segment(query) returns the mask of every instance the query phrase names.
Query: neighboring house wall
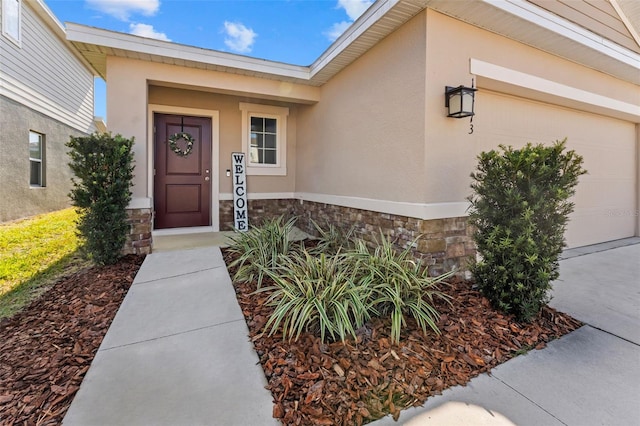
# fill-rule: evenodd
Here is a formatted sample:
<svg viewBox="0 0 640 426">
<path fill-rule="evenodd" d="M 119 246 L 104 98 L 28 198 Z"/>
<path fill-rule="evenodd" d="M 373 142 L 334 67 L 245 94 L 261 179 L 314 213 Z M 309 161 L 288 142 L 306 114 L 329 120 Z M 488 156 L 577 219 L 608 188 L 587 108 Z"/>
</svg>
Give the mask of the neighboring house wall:
<svg viewBox="0 0 640 426">
<path fill-rule="evenodd" d="M 68 195 L 71 188 L 72 173 L 68 167 L 69 159 L 64 145 L 71 136 L 80 136 L 85 134 L 81 132 L 3 96 L 0 96 L 0 147 L 0 222 L 11 220 L 60 209 L 70 206 Z M 45 152 L 43 156 L 45 187 L 30 187 L 29 148 L 28 144 L 30 130 L 44 135 Z"/>
<path fill-rule="evenodd" d="M 0 156 L 0 221 L 10 220 L 67 207 L 69 203 L 67 195 L 71 188 L 71 173 L 67 166 L 68 161 L 65 145 L 71 135 L 77 136 L 93 131 L 93 75 L 80 57 L 74 55 L 65 41 L 64 31 L 44 4 L 34 0 L 21 1 L 21 28 L 20 39 L 17 43 L 4 35 L 0 35 L 0 98 L 2 109 L 0 143 L 2 148 Z M 44 187 L 34 188 L 29 185 L 29 131 L 34 131 L 44 135 L 45 149 L 43 166 L 45 174 Z"/>
</svg>

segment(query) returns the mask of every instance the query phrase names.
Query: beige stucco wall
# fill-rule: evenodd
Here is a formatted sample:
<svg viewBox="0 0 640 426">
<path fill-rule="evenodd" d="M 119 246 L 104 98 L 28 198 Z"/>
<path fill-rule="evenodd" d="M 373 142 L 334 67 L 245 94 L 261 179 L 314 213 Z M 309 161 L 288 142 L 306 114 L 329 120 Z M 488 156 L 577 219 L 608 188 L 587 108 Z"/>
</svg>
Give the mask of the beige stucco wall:
<svg viewBox="0 0 640 426">
<path fill-rule="evenodd" d="M 390 202 L 376 204 L 374 208 L 393 209 L 400 203 L 414 203 L 406 211 L 425 218 L 465 215 L 470 181 L 469 174 L 475 169 L 477 153 L 504 144 L 522 146 L 527 142 L 548 143 L 567 137 L 569 147 L 584 156 L 589 175 L 583 178 L 575 198 L 576 208 L 567 235 L 569 246 L 578 246 L 637 234 L 638 189 L 637 176 L 638 140 L 635 132 L 634 113 L 629 114 L 628 106 L 637 105 L 640 98 L 640 87 L 456 20 L 429 9 L 389 36 L 323 86 L 321 100 L 317 105 L 300 107 L 298 125 L 298 166 L 296 190 L 300 197 L 313 199 L 316 194 L 328 195 L 323 201 L 364 208 L 369 205 L 357 199 L 373 199 Z M 577 101 L 568 98 L 561 102 L 558 95 L 536 94 L 535 100 L 522 97 L 533 92 L 503 85 L 505 93 L 498 93 L 486 78 L 477 79 L 478 90 L 473 134 L 469 134 L 469 119 L 459 120 L 447 118 L 444 103 L 444 86 L 471 85 L 471 58 L 559 84 L 570 92 L 575 88 L 584 96 Z M 611 108 L 617 102 L 624 103 L 625 112 L 617 113 Z M 598 105 L 606 97 L 606 106 Z"/>
<path fill-rule="evenodd" d="M 571 247 L 633 235 L 635 231 L 638 194 L 636 176 L 638 143 L 634 123 L 539 101 L 528 100 L 508 93 L 498 93 L 483 87 L 483 80 L 479 79 L 476 100 L 476 115 L 473 120 L 474 133 L 469 135 L 469 119 L 456 120 L 446 117 L 443 95 L 445 85 L 469 85 L 473 76 L 469 71 L 472 58 L 635 105 L 640 101 L 640 87 L 634 85 L 461 22 L 430 10 L 427 14 L 427 79 L 426 98 L 427 120 L 426 153 L 426 197 L 429 202 L 463 201 L 469 193 L 470 173 L 475 167 L 477 154 L 482 151 L 497 148 L 498 144 L 522 146 L 527 142 L 548 143 L 568 137 L 568 147 L 584 156 L 589 175 L 582 177 L 575 200 L 576 210 L 566 236 Z"/>
<path fill-rule="evenodd" d="M 299 198 L 428 219 L 465 215 L 470 179 L 479 152 L 497 147 L 499 143 L 521 146 L 529 141 L 549 143 L 567 136 L 570 147 L 583 156 L 590 174 L 582 179 L 576 198 L 576 211 L 567 234 L 571 247 L 636 234 L 640 225 L 638 217 L 638 162 L 640 145 L 635 116 L 627 107 L 639 104 L 640 87 L 426 9 L 394 32 L 319 88 L 203 70 L 111 57 L 107 58 L 109 130 L 136 137 L 136 176 L 134 197 L 150 199 L 150 177 L 145 171 L 151 158 L 147 103 L 219 112 L 219 193 L 231 193 L 231 180 L 225 176 L 230 152 L 241 149 L 240 101 L 290 107 L 288 123 L 287 176 L 250 176 L 249 192 L 271 194 L 295 194 Z M 519 90 L 516 85 L 501 85 L 483 76 L 476 79 L 478 89 L 473 134 L 469 134 L 469 120 L 447 119 L 444 104 L 444 86 L 470 85 L 472 60 L 561 85 L 570 92 L 581 91 L 581 102 L 559 102 L 559 96 L 540 93 L 529 99 L 531 89 Z M 610 115 L 615 102 L 626 104 L 624 113 Z M 599 109 L 598 102 L 606 98 L 607 106 Z"/>
<path fill-rule="evenodd" d="M 212 131 L 219 131 L 219 152 L 214 154 L 214 158 L 218 158 L 219 168 L 219 192 L 223 194 L 232 194 L 232 178 L 226 176 L 226 170 L 231 168 L 231 152 L 241 152 L 242 113 L 239 107 L 240 102 L 264 103 L 268 105 L 283 106 L 289 108 L 289 115 L 287 119 L 287 176 L 247 176 L 247 188 L 250 193 L 293 193 L 295 186 L 296 154 L 296 105 L 272 101 L 259 100 L 199 91 L 155 86 L 149 86 L 148 99 L 150 104 L 192 108 L 219 112 L 219 128 Z"/>
<path fill-rule="evenodd" d="M 298 118 L 298 154 L 296 192 L 411 202 L 424 202 L 424 144 L 425 122 L 424 104 L 425 76 L 425 20 L 422 14 L 408 22 L 334 77 L 322 87 L 321 100 L 317 105 L 300 107 Z"/>
<path fill-rule="evenodd" d="M 109 130 L 127 137 L 135 137 L 134 154 L 136 165 L 132 206 L 150 205 L 152 196 L 152 185 L 149 170 L 152 155 L 148 108 L 149 103 L 207 109 L 220 111 L 221 130 L 220 135 L 220 193 L 231 193 L 230 179 L 224 173 L 228 166 L 224 159 L 229 158 L 232 151 L 240 148 L 241 114 L 239 108 L 239 101 L 281 105 L 318 102 L 320 94 L 320 88 L 208 70 L 190 68 L 110 56 L 107 59 L 107 113 Z M 286 177 L 250 177 L 248 189 L 253 192 L 280 192 L 293 191 L 295 170 L 296 108 L 290 108 L 288 137 L 292 142 L 288 152 L 288 173 Z M 170 86 L 174 88 L 150 93 L 147 88 L 155 85 Z M 215 92 L 224 92 L 227 96 L 215 96 Z M 192 90 L 176 90 L 187 88 Z"/>
</svg>

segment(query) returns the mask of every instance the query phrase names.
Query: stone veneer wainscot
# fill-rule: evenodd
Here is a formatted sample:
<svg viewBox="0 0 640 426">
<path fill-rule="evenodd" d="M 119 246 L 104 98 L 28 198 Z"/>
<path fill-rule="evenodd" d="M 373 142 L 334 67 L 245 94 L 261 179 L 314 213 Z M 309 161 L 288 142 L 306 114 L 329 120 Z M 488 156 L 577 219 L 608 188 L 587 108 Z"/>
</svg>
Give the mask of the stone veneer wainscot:
<svg viewBox="0 0 640 426">
<path fill-rule="evenodd" d="M 476 255 L 472 228 L 468 225 L 466 217 L 461 217 L 427 220 L 314 202 L 290 199 L 280 199 L 276 200 L 248 200 L 248 212 L 251 225 L 259 224 L 263 219 L 283 215 L 287 218 L 298 215 L 297 227 L 312 235 L 316 233 L 311 219 L 321 225 L 331 223 L 346 230 L 353 226 L 357 237 L 374 244 L 381 231 L 396 240 L 398 247 L 403 249 L 410 245 L 415 258 L 430 267 L 430 273 L 437 274 L 448 271 L 455 267 L 461 273 L 467 271 L 469 263 Z M 225 200 L 220 202 L 220 230 L 233 230 L 233 201 Z"/>
</svg>

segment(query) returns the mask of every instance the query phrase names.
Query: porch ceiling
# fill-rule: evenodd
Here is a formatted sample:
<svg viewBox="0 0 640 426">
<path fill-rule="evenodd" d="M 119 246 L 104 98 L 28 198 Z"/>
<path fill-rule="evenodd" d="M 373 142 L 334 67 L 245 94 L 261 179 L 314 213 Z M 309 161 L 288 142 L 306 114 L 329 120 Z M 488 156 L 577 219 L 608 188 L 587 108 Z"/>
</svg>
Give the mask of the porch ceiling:
<svg viewBox="0 0 640 426">
<path fill-rule="evenodd" d="M 106 79 L 106 56 L 115 56 L 262 78 L 314 86 L 322 85 L 384 38 L 427 7 L 485 29 L 511 38 L 556 55 L 636 84 L 640 84 L 640 54 L 624 48 L 590 31 L 524 0 L 480 0 L 468 1 L 432 0 L 378 0 L 310 66 L 293 65 L 140 37 L 71 23 L 67 23 L 67 38 L 98 72 L 100 76 Z M 637 9 L 619 0 L 631 12 Z"/>
</svg>

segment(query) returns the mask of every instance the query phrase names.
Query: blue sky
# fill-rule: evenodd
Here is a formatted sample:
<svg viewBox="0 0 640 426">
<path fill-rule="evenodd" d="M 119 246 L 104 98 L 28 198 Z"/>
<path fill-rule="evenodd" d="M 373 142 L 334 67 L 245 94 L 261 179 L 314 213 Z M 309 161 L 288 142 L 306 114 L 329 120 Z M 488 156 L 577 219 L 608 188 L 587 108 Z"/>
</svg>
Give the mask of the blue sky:
<svg viewBox="0 0 640 426">
<path fill-rule="evenodd" d="M 127 33 L 211 49 L 299 65 L 310 65 L 359 16 L 372 4 L 373 0 L 44 0 L 61 22 L 72 22 Z M 96 84 L 95 115 L 105 118 L 105 85 L 100 79 Z"/>
</svg>

